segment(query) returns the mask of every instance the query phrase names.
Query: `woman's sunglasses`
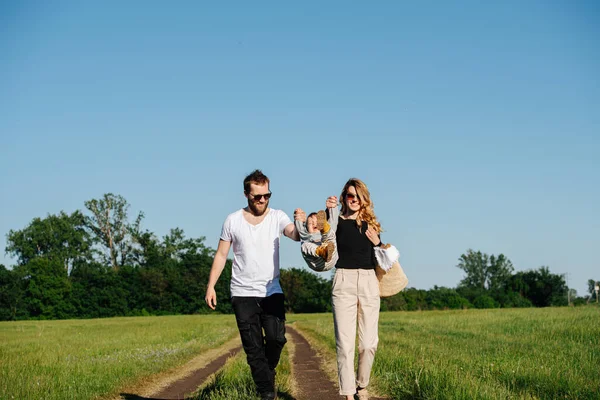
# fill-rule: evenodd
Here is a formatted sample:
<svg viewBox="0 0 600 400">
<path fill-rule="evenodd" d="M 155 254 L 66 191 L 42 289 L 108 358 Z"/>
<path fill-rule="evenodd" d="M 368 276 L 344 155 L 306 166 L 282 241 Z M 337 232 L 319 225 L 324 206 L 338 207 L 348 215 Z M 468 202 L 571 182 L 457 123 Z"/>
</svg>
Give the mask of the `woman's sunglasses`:
<svg viewBox="0 0 600 400">
<path fill-rule="evenodd" d="M 346 193 L 346 195 L 345 195 L 347 200 L 354 200 L 352 199 L 358 198 L 360 200 L 357 195 L 350 193 Z"/>
<path fill-rule="evenodd" d="M 270 192 L 266 194 L 260 194 L 254 195 L 250 193 L 247 194 L 250 196 L 251 196 L 253 201 L 261 201 L 264 196 L 265 200 L 269 200 L 272 195 L 272 193 Z"/>
</svg>

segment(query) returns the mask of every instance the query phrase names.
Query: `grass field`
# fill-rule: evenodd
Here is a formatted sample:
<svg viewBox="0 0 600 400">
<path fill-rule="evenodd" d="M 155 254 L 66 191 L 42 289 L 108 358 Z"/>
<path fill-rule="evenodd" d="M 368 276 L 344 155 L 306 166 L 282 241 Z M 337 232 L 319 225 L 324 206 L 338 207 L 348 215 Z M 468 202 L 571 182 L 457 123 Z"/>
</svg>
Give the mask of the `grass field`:
<svg viewBox="0 0 600 400">
<path fill-rule="evenodd" d="M 417 312 L 396 312 L 382 313 L 380 320 L 380 341 L 372 375 L 374 384 L 380 393 L 399 399 L 600 399 L 600 309 L 596 307 L 565 308 L 511 309 Z M 332 318 L 329 314 L 291 316 L 298 328 L 324 344 L 333 356 L 335 349 Z"/>
<path fill-rule="evenodd" d="M 472 310 L 458 311 L 381 313 L 380 341 L 373 372 L 373 384 L 379 393 L 398 399 L 600 399 L 600 307 L 573 308 Z M 237 335 L 233 316 L 202 316 L 143 317 L 91 320 L 0 322 L 0 399 L 90 399 L 119 393 L 119 389 L 147 376 L 183 363 L 199 353 L 218 346 Z M 256 399 L 244 355 L 240 354 L 196 393 L 197 399 Z M 331 314 L 288 315 L 288 319 L 329 352 L 331 362 L 336 358 Z M 278 371 L 278 386 L 283 398 L 291 398 L 293 383 L 290 377 L 289 347 L 285 349 Z"/>
<path fill-rule="evenodd" d="M 237 334 L 234 316 L 186 316 L 119 318 L 88 320 L 0 322 L 0 399 L 91 399 L 101 395 L 119 394 L 118 389 L 141 378 L 183 363 L 200 353 L 219 346 Z"/>
</svg>

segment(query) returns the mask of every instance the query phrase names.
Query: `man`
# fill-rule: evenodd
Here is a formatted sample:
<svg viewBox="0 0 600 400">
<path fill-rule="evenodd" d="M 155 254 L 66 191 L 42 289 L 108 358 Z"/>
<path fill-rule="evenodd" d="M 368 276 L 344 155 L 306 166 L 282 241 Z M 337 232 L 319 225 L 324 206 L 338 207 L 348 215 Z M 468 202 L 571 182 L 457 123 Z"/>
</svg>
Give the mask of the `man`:
<svg viewBox="0 0 600 400">
<path fill-rule="evenodd" d="M 279 242 L 282 234 L 296 241 L 300 240 L 298 232 L 288 216 L 282 211 L 268 208 L 271 195 L 269 188 L 269 180 L 260 170 L 256 170 L 244 179 L 244 193 L 248 203 L 247 207 L 228 215 L 223 225 L 219 243 L 210 272 L 205 300 L 208 306 L 214 310 L 217 304 L 215 285 L 224 268 L 230 248 L 233 246 L 234 259 L 232 267 L 231 288 L 232 304 L 245 353 L 258 391 L 263 399 L 273 399 L 277 397 L 274 383 L 276 367 L 286 340 L 285 335 L 285 324 L 284 297 L 279 281 Z"/>
</svg>

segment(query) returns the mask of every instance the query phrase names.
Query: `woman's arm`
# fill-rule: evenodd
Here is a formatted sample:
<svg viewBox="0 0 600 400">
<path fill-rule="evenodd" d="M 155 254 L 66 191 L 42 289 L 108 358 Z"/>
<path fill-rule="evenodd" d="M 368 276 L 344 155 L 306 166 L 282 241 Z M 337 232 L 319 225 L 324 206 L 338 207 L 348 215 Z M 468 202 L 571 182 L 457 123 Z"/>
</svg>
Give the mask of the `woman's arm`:
<svg viewBox="0 0 600 400">
<path fill-rule="evenodd" d="M 375 229 L 370 226 L 368 226 L 366 233 L 367 238 L 372 242 L 375 247 L 379 247 L 382 243 L 378 233 Z"/>
</svg>

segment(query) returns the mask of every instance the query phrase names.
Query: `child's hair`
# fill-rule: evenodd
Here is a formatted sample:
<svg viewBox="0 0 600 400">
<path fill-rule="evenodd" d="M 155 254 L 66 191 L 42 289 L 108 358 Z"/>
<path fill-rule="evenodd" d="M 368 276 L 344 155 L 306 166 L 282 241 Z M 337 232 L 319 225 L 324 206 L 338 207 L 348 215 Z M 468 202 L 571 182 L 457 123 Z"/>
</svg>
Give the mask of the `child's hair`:
<svg viewBox="0 0 600 400">
<path fill-rule="evenodd" d="M 307 217 L 307 221 L 308 219 L 309 218 L 314 216 L 315 218 L 317 215 L 317 213 L 315 212 L 310 213 Z"/>
</svg>

